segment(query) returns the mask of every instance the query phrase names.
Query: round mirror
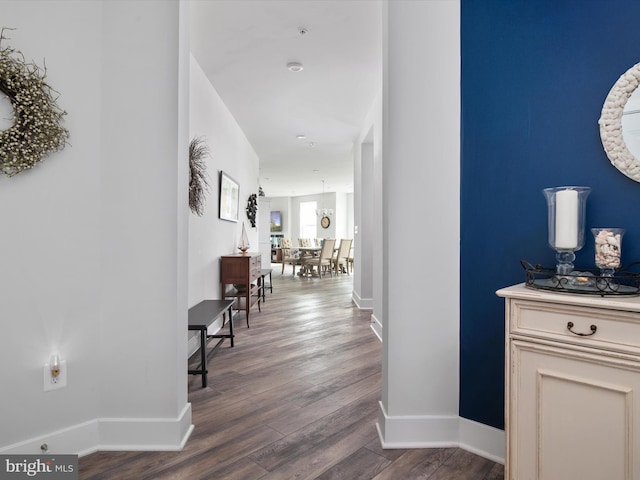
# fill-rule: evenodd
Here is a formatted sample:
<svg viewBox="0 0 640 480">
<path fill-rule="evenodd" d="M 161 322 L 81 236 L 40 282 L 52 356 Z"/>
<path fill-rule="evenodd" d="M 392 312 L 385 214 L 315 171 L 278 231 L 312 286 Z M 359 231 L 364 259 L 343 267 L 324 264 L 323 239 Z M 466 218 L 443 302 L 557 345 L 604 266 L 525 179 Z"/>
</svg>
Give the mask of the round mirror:
<svg viewBox="0 0 640 480">
<path fill-rule="evenodd" d="M 621 172 L 635 181 L 640 182 L 640 131 L 640 100 L 637 88 L 640 84 L 640 63 L 632 67 L 619 78 L 610 91 L 603 106 L 599 122 L 601 139 L 605 151 L 612 164 Z"/>
<path fill-rule="evenodd" d="M 628 99 L 623 110 L 622 125 L 623 139 L 629 151 L 636 159 L 640 159 L 640 88 L 637 88 Z"/>
</svg>

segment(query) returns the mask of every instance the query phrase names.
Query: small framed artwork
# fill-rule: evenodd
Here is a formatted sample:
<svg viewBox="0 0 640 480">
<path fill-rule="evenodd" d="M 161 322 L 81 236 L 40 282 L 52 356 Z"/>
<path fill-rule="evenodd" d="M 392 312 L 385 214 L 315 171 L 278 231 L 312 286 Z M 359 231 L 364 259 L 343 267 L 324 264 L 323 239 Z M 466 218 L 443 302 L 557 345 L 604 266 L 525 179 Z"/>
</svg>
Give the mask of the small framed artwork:
<svg viewBox="0 0 640 480">
<path fill-rule="evenodd" d="M 239 184 L 223 171 L 221 171 L 220 174 L 219 209 L 219 219 L 235 222 L 238 222 L 239 204 Z"/>
<path fill-rule="evenodd" d="M 282 232 L 282 228 L 281 213 L 280 211 L 271 211 L 270 214 L 270 231 L 273 232 Z"/>
</svg>

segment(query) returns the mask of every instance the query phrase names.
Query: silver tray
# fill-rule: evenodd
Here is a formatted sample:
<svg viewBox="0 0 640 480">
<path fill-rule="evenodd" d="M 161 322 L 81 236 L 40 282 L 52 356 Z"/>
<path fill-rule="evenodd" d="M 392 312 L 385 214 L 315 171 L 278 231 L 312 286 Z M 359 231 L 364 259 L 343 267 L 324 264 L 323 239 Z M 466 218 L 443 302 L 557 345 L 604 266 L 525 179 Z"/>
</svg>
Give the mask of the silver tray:
<svg viewBox="0 0 640 480">
<path fill-rule="evenodd" d="M 617 295 L 640 295 L 640 273 L 631 271 L 632 268 L 639 266 L 640 262 L 635 262 L 616 270 L 613 276 L 604 276 L 600 274 L 600 270 L 588 269 L 577 269 L 569 275 L 558 275 L 555 268 L 544 267 L 538 264 L 533 265 L 524 260 L 519 261 L 527 273 L 525 285 L 531 288 L 564 293 L 606 296 Z"/>
</svg>

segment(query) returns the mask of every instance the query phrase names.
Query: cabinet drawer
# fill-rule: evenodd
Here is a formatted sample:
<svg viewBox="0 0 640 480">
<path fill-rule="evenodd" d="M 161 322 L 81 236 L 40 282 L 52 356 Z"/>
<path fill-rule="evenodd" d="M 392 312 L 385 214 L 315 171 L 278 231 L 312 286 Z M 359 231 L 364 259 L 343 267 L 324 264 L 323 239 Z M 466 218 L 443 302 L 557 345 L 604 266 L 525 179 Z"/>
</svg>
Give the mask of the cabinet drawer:
<svg viewBox="0 0 640 480">
<path fill-rule="evenodd" d="M 637 313 L 624 311 L 585 307 L 552 303 L 535 302 L 518 299 L 511 299 L 511 318 L 509 329 L 510 335 L 520 335 L 564 342 L 579 345 L 625 352 L 640 353 L 640 324 Z"/>
</svg>

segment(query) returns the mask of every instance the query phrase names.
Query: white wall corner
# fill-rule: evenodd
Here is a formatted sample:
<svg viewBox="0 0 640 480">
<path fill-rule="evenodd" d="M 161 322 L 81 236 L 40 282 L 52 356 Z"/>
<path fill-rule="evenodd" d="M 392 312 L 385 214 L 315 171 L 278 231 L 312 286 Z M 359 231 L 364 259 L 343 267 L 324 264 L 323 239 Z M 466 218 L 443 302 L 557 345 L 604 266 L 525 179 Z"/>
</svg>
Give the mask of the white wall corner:
<svg viewBox="0 0 640 480">
<path fill-rule="evenodd" d="M 392 416 L 388 415 L 381 401 L 379 417 L 376 425 L 382 448 L 387 449 L 412 448 L 434 448 L 457 447 L 504 465 L 505 439 L 504 431 L 457 416 Z"/>
</svg>

